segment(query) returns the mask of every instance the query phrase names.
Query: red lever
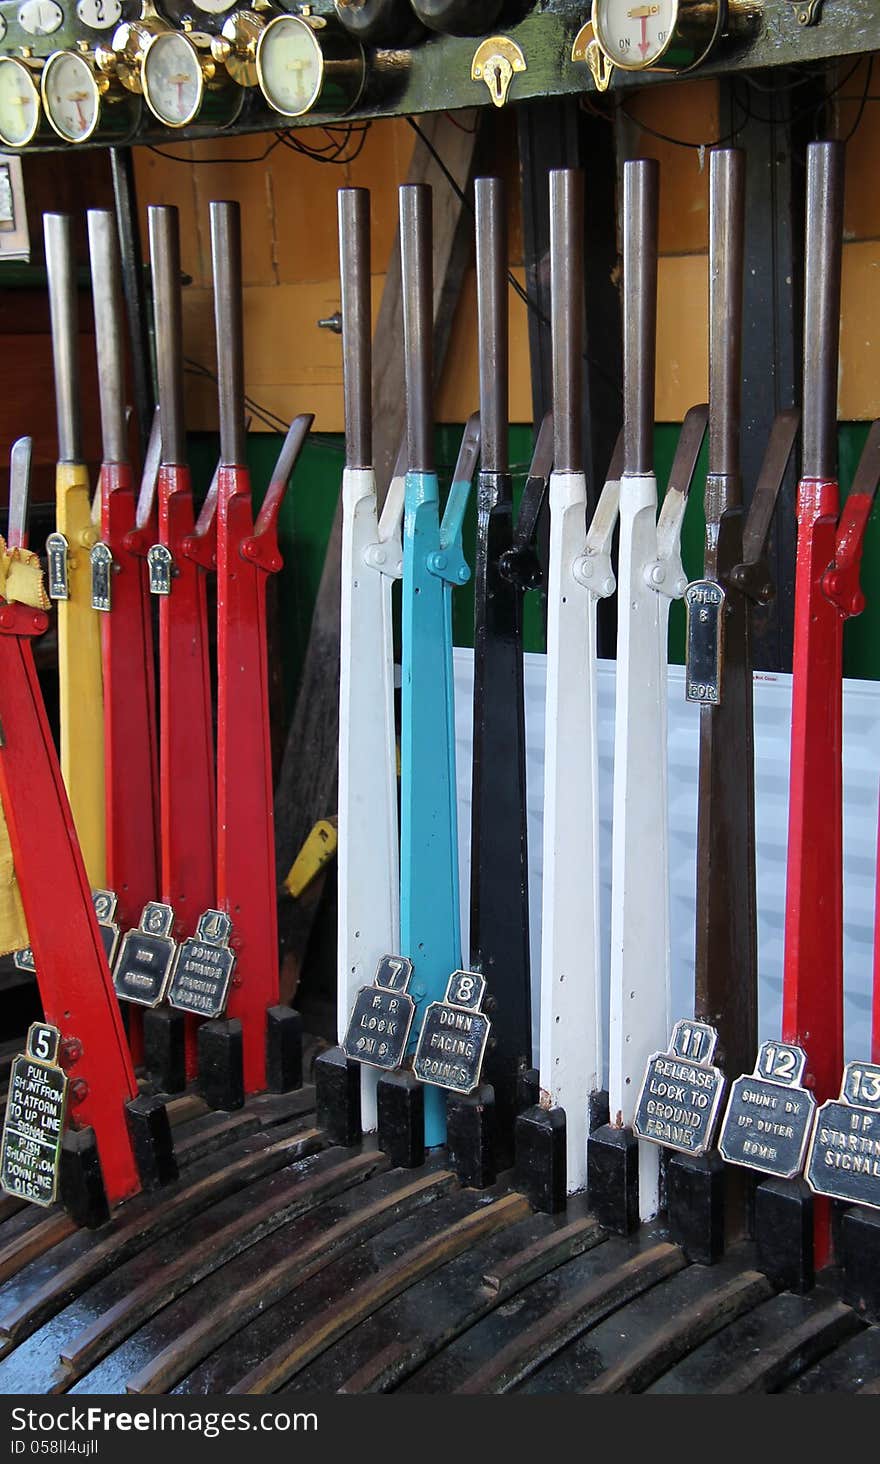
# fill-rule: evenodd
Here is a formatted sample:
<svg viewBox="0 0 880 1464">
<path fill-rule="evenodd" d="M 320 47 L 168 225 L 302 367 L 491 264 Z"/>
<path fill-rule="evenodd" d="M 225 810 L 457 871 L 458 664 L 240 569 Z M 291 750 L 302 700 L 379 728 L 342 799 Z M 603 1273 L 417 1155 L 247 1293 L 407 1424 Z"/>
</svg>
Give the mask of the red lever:
<svg viewBox="0 0 880 1464">
<path fill-rule="evenodd" d="M 174 564 L 169 593 L 159 597 L 160 690 L 161 898 L 175 910 L 174 938 L 181 939 L 193 932 L 199 916 L 215 902 L 216 828 L 213 731 L 206 586 L 207 574 L 216 564 L 216 485 L 212 489 L 198 522 L 195 526 L 190 475 L 187 467 L 165 465 L 159 469 L 159 540 L 170 552 Z M 199 1019 L 186 1017 L 186 1073 L 191 1079 L 197 1072 L 196 1034 Z"/>
<path fill-rule="evenodd" d="M 257 520 L 254 525 L 249 475 L 246 467 L 221 465 L 218 471 L 217 542 L 218 587 L 217 899 L 233 922 L 232 944 L 239 958 L 227 1012 L 242 1022 L 245 1090 L 250 1093 L 265 1088 L 266 1010 L 279 1001 L 275 850 L 266 635 L 266 575 L 282 567 L 277 542 L 277 518 L 291 472 L 313 419 L 305 415 L 293 421 Z"/>
<path fill-rule="evenodd" d="M 159 817 L 158 762 L 151 612 L 145 558 L 132 548 L 137 542 L 136 509 L 131 470 L 127 464 L 105 464 L 101 471 L 101 534 L 112 555 L 110 612 L 101 616 L 105 730 L 107 878 L 118 897 L 118 917 L 123 930 L 136 927 L 144 904 L 156 897 L 159 879 Z"/>
<path fill-rule="evenodd" d="M 67 1050 L 78 1054 L 68 1073 L 81 1084 L 73 1120 L 76 1126 L 91 1126 L 95 1133 L 108 1200 L 112 1206 L 139 1191 L 140 1184 L 123 1105 L 137 1094 L 135 1076 L 93 906 L 90 890 L 35 671 L 30 638 L 45 631 L 48 617 L 42 612 L 0 601 L 0 788 L 46 1021 L 59 1028 Z"/>
</svg>

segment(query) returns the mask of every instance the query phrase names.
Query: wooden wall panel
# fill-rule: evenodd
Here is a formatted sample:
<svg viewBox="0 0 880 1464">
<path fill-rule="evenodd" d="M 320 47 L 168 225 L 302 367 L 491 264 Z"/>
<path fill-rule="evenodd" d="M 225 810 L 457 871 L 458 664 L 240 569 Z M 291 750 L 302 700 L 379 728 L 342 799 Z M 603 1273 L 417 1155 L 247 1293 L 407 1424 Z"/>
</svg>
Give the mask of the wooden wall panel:
<svg viewBox="0 0 880 1464">
<path fill-rule="evenodd" d="M 378 301 L 397 222 L 397 186 L 406 174 L 414 137 L 405 119 L 375 122 L 355 163 L 341 167 L 323 165 L 280 144 L 264 160 L 218 165 L 195 161 L 222 155 L 253 160 L 273 139 L 252 136 L 161 150 L 188 161 L 174 161 L 143 148 L 136 151 L 139 202 L 174 202 L 181 211 L 183 265 L 194 281 L 184 298 L 188 353 L 213 370 L 215 366 L 210 301 L 209 199 L 237 197 L 243 207 L 247 379 L 252 394 L 285 418 L 304 408 L 318 411 L 317 428 L 336 432 L 342 425 L 340 338 L 316 329 L 315 320 L 339 308 L 335 194 L 343 183 L 369 187 L 372 200 L 374 299 Z M 653 135 L 700 143 L 719 136 L 718 88 L 714 81 L 694 80 L 628 94 L 623 105 L 637 126 L 632 131 L 634 155 L 657 157 L 661 164 L 660 273 L 657 405 L 658 420 L 680 420 L 688 407 L 705 394 L 707 338 L 708 155 Z M 880 144 L 880 107 L 869 101 L 849 147 L 840 412 L 845 419 L 868 419 L 880 410 L 873 343 L 880 337 L 880 193 L 873 184 Z M 459 304 L 448 366 L 438 390 L 437 420 L 462 420 L 476 395 L 476 306 L 472 271 Z M 506 179 L 509 204 L 510 258 L 514 267 L 522 263 L 522 247 L 513 113 L 499 115 L 490 165 Z M 511 294 L 511 419 L 527 421 L 530 415 L 526 308 Z M 192 425 L 207 428 L 217 425 L 211 390 L 192 376 L 188 386 Z M 845 134 L 856 119 L 865 77 L 861 67 L 843 87 L 838 103 L 840 131 Z M 322 139 L 312 128 L 302 136 L 312 145 Z"/>
</svg>

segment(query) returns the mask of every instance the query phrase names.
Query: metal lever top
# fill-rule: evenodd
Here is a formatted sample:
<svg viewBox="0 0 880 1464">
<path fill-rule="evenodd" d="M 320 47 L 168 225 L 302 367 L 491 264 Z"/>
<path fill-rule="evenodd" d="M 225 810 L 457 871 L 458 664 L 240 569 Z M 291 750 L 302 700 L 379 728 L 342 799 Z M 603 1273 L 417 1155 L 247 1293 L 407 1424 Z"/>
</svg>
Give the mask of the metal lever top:
<svg viewBox="0 0 880 1464">
<path fill-rule="evenodd" d="M 430 187 L 424 184 L 402 185 L 399 191 L 401 268 L 402 280 L 408 457 L 408 471 L 433 473 L 435 465 L 432 418 L 433 412 L 433 311 L 432 256 L 433 246 L 432 195 Z"/>
<path fill-rule="evenodd" d="M 246 432 L 245 425 L 241 230 L 240 207 L 237 202 L 211 201 L 210 216 L 218 370 L 218 391 L 221 463 L 227 466 L 244 465 Z"/>
<path fill-rule="evenodd" d="M 583 175 L 579 170 L 563 169 L 550 171 L 550 245 L 554 444 L 554 469 L 559 472 L 578 472 L 583 470 L 582 410 L 583 346 Z"/>
<path fill-rule="evenodd" d="M 371 303 L 370 251 L 370 194 L 364 187 L 339 189 L 338 197 L 343 365 L 346 466 L 353 468 L 369 468 L 372 462 Z"/>
<path fill-rule="evenodd" d="M 723 488 L 725 501 L 718 505 L 720 512 L 740 502 L 740 445 L 745 184 L 745 154 L 740 148 L 714 149 L 710 152 L 709 288 L 709 429 L 708 472 L 728 479 Z"/>
<path fill-rule="evenodd" d="M 644 159 L 624 163 L 623 251 L 624 321 L 624 470 L 627 475 L 640 475 L 652 472 L 655 386 L 658 246 L 659 167 L 655 159 Z"/>
<path fill-rule="evenodd" d="M 480 393 L 480 412 L 482 428 L 482 467 L 484 471 L 506 473 L 509 467 L 508 424 L 508 388 L 509 354 L 507 300 L 507 226 L 503 185 L 499 178 L 486 177 L 475 180 L 476 251 Z"/>
<path fill-rule="evenodd" d="M 147 209 L 151 260 L 158 395 L 161 412 L 161 463 L 170 466 L 183 466 L 186 461 L 183 378 L 181 275 L 178 210 L 172 206 L 152 206 Z"/>
<path fill-rule="evenodd" d="M 842 142 L 816 142 L 807 147 L 807 177 L 805 283 L 802 470 L 804 478 L 835 479 L 837 468 L 837 400 L 842 254 L 845 148 Z"/>
<path fill-rule="evenodd" d="M 122 329 L 123 323 L 118 236 L 115 216 L 110 210 L 89 210 L 87 214 L 102 430 L 103 460 L 107 463 L 124 463 L 128 461 L 127 418 L 125 403 L 125 366 Z"/>
<path fill-rule="evenodd" d="M 77 354 L 78 320 L 78 306 L 71 216 L 48 212 L 44 217 L 44 237 L 50 308 L 58 435 L 59 460 L 68 463 L 81 462 L 81 427 L 79 377 Z"/>
</svg>

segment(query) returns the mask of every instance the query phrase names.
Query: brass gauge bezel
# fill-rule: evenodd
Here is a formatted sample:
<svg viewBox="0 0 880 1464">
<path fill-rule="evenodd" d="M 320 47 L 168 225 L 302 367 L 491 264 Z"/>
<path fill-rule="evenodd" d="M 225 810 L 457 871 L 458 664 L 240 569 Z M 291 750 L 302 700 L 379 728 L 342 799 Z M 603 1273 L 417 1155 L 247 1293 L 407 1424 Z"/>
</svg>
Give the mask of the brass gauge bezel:
<svg viewBox="0 0 880 1464">
<path fill-rule="evenodd" d="M 602 39 L 602 24 L 606 7 L 614 0 L 593 0 L 590 21 L 577 33 L 572 50 L 572 60 L 588 63 L 598 91 L 606 91 L 615 68 L 627 73 L 654 72 L 683 75 L 705 60 L 721 36 L 730 9 L 734 8 L 734 0 L 673 0 L 674 18 L 663 46 L 644 60 L 625 61 L 610 53 L 607 42 Z"/>
<path fill-rule="evenodd" d="M 43 64 L 30 58 L 5 55 L 0 57 L 0 64 L 13 65 L 19 68 L 26 77 L 29 85 L 33 88 L 36 104 L 34 122 L 29 134 L 22 141 L 11 141 L 0 128 L 0 145 L 18 150 L 29 145 L 39 133 L 44 117 L 39 81 L 39 72 Z"/>
<path fill-rule="evenodd" d="M 264 26 L 257 42 L 255 57 L 258 84 L 267 104 L 276 115 L 288 118 L 297 118 L 319 109 L 341 117 L 356 106 L 363 92 L 366 79 L 366 59 L 363 46 L 340 26 L 329 24 L 325 18 L 285 13 L 275 16 Z M 281 25 L 302 27 L 308 34 L 317 53 L 319 63 L 317 84 L 307 103 L 295 111 L 277 107 L 266 88 L 262 58 L 265 45 L 271 32 Z"/>
<path fill-rule="evenodd" d="M 95 64 L 94 53 L 87 50 L 62 49 L 53 53 L 47 58 L 40 77 L 40 88 L 43 111 L 49 125 L 61 140 L 73 146 L 89 141 L 100 131 L 105 130 L 107 121 L 105 106 L 113 91 L 113 80 Z M 60 64 L 61 58 L 72 58 L 83 66 L 95 91 L 96 101 L 94 119 L 90 128 L 75 138 L 64 132 L 53 117 L 47 89 L 53 68 Z M 129 118 L 123 130 L 130 131 L 133 125 L 133 120 Z M 116 100 L 122 100 L 124 95 L 117 87 Z"/>
<path fill-rule="evenodd" d="M 163 126 L 177 130 L 193 125 L 204 104 L 206 87 L 206 78 L 204 61 L 191 37 L 184 31 L 180 31 L 169 28 L 153 35 L 143 50 L 141 61 L 141 84 L 145 102 L 151 113 Z M 184 41 L 192 51 L 196 64 L 198 75 L 198 90 L 196 104 L 184 120 L 172 121 L 158 112 L 151 98 L 148 77 L 148 60 L 151 53 L 155 56 L 157 43 L 166 43 L 171 36 L 177 41 Z"/>
</svg>

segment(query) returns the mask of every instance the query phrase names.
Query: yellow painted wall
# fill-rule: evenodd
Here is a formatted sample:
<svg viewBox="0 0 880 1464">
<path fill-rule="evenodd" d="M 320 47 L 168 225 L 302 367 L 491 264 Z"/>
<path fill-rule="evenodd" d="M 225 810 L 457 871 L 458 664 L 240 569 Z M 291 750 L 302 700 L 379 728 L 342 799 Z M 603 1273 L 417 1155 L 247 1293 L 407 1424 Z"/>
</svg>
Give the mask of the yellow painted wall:
<svg viewBox="0 0 880 1464">
<path fill-rule="evenodd" d="M 247 391 L 285 419 L 305 409 L 316 411 L 318 430 L 342 430 L 341 341 L 314 323 L 339 307 L 335 196 L 338 186 L 356 184 L 372 190 L 374 307 L 376 311 L 396 225 L 397 187 L 406 178 L 414 135 L 403 119 L 375 122 L 356 161 L 346 166 L 323 165 L 281 144 L 259 159 L 274 138 L 247 137 L 161 149 L 164 154 L 136 149 L 140 202 L 175 203 L 181 211 L 182 265 L 193 281 L 184 294 L 187 355 L 215 369 L 208 214 L 210 198 L 238 198 L 243 214 Z M 640 126 L 629 129 L 632 156 L 656 156 L 661 164 L 660 267 L 656 413 L 658 420 L 677 420 L 707 392 L 708 161 L 705 153 L 659 140 L 649 129 L 698 143 L 720 134 L 716 83 L 700 80 L 647 89 L 626 98 L 627 112 Z M 848 153 L 839 415 L 846 420 L 880 416 L 880 191 L 875 186 L 876 160 L 880 155 L 880 107 L 868 103 Z M 477 374 L 475 278 L 469 270 L 457 312 L 447 367 L 438 387 L 437 419 L 461 422 L 477 404 Z M 531 413 L 526 306 L 511 292 L 511 418 L 527 422 Z M 513 118 L 502 133 L 495 163 L 508 182 L 511 264 L 521 280 L 522 249 Z M 188 382 L 188 419 L 196 429 L 216 426 L 216 408 L 210 384 L 191 375 Z M 859 70 L 847 84 L 839 101 L 839 129 L 844 135 L 853 122 L 865 78 Z M 322 136 L 311 128 L 303 136 L 312 147 Z"/>
</svg>

